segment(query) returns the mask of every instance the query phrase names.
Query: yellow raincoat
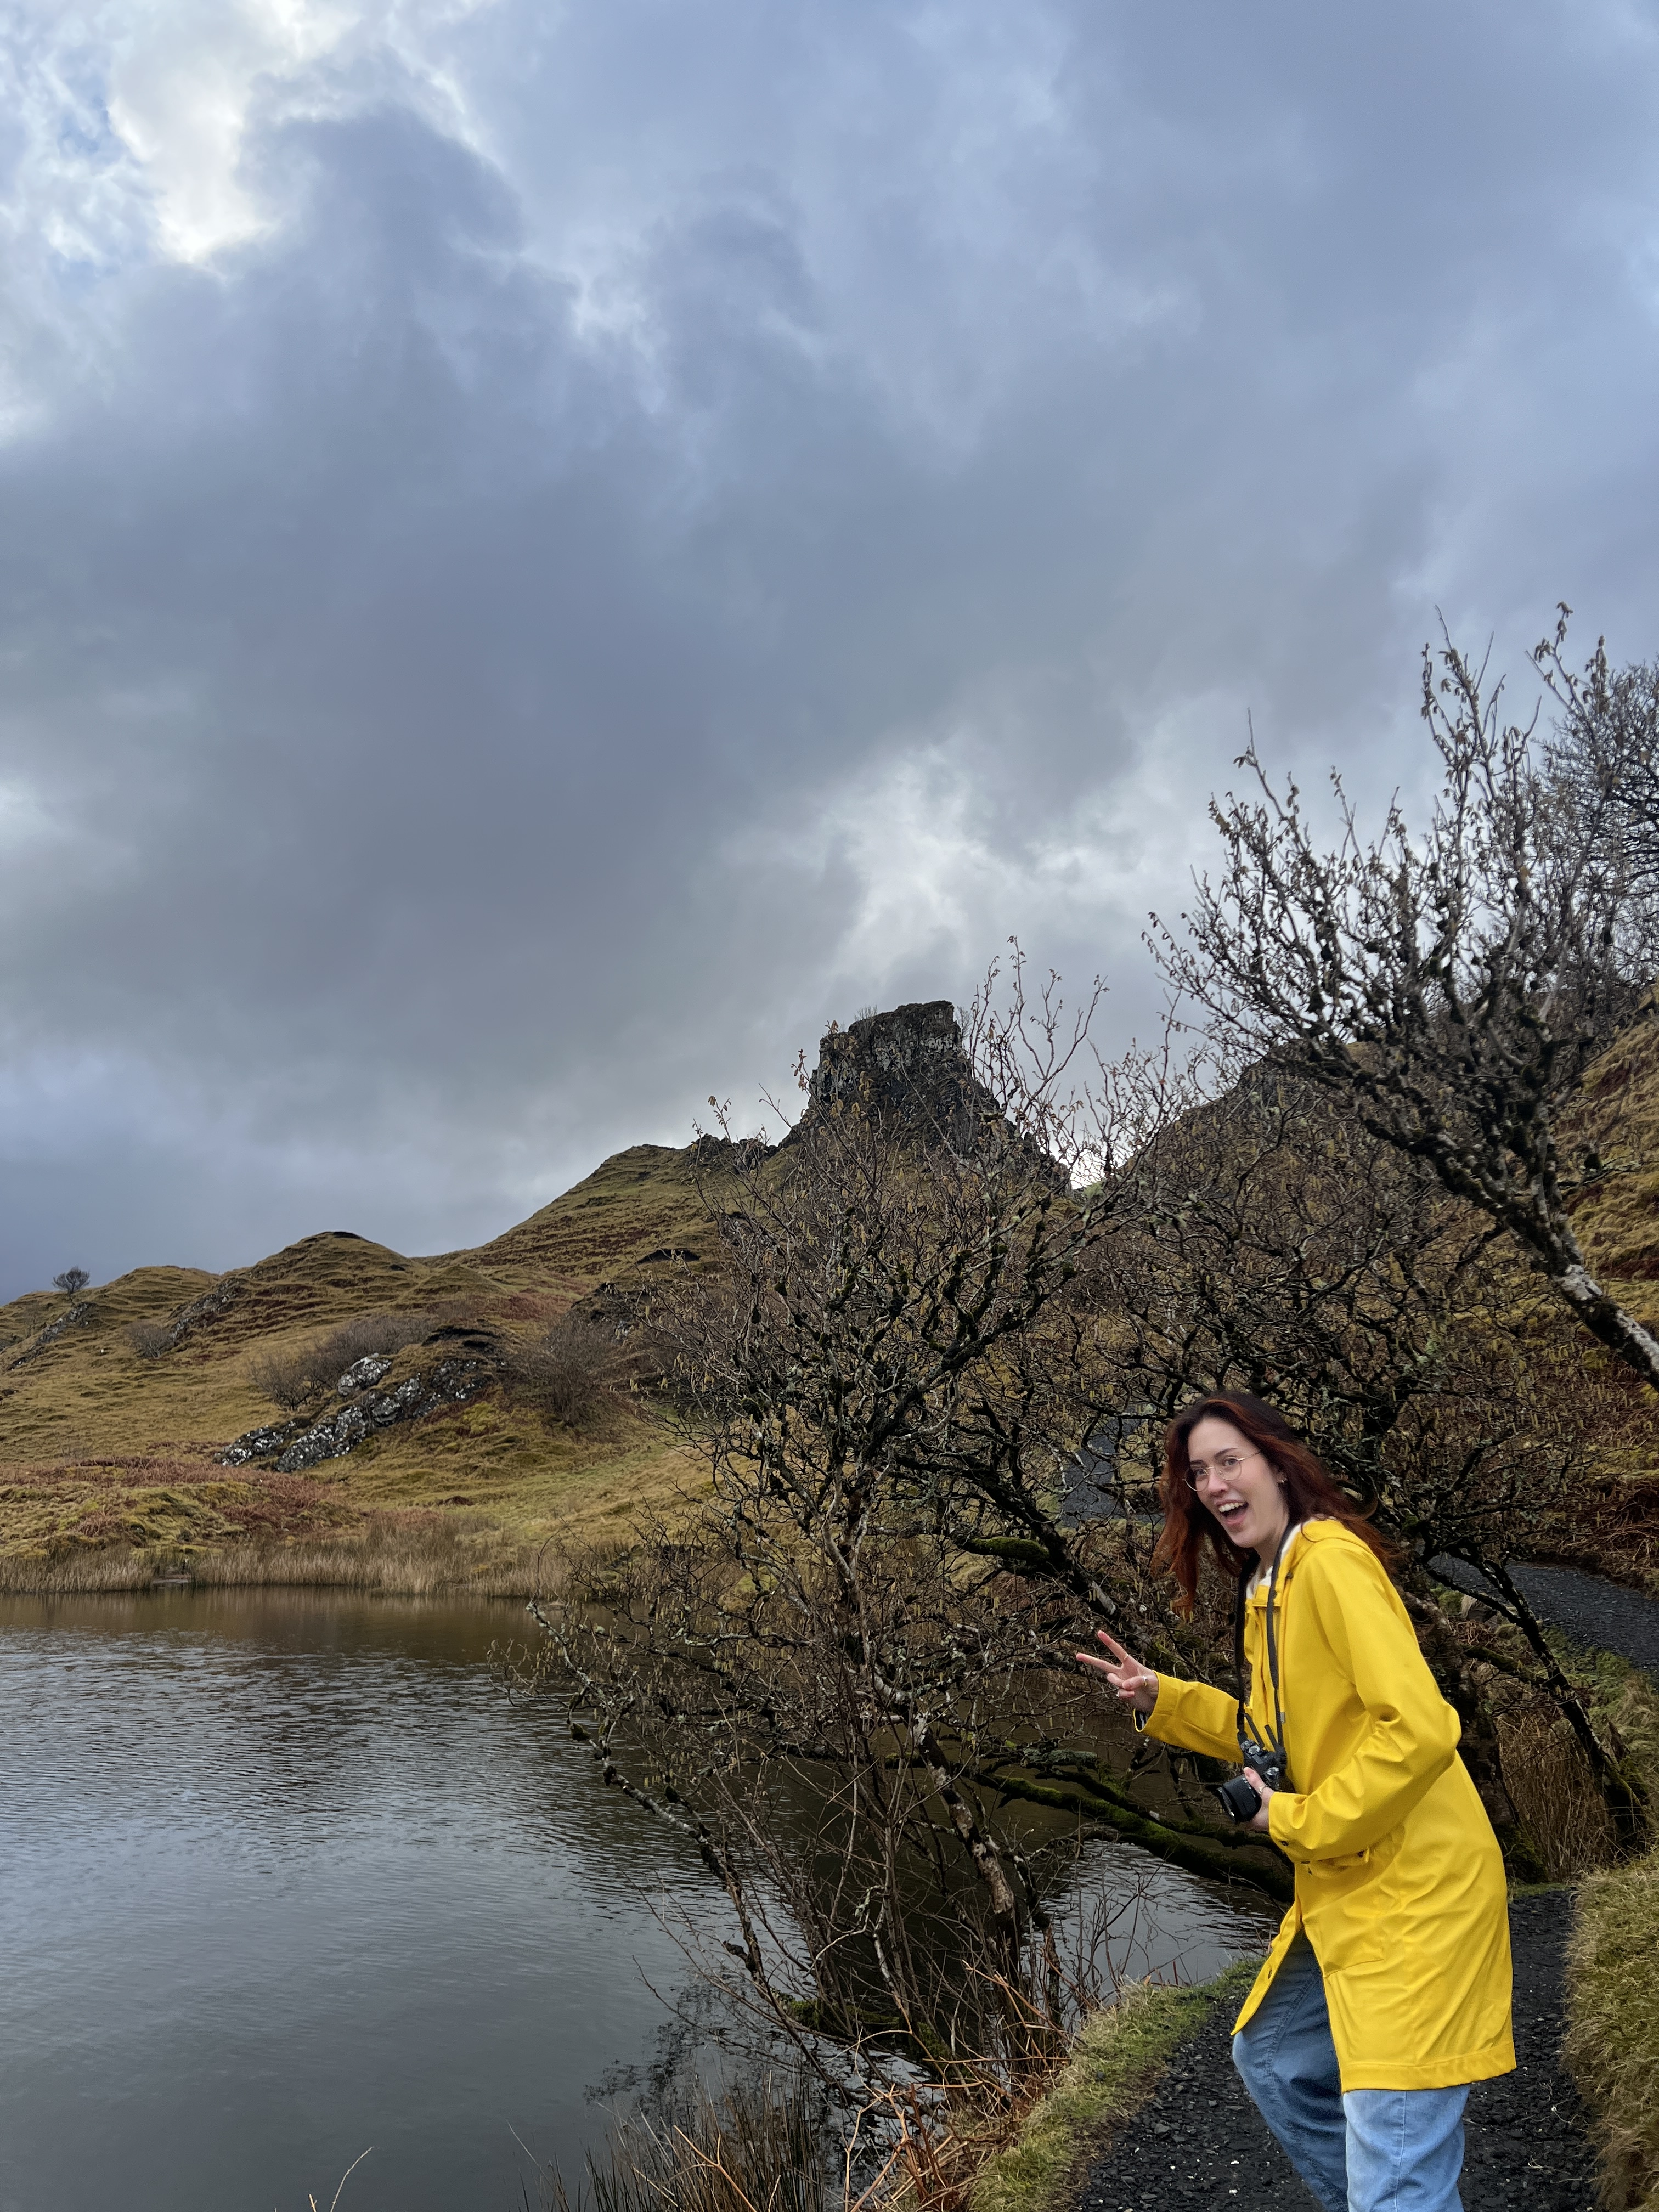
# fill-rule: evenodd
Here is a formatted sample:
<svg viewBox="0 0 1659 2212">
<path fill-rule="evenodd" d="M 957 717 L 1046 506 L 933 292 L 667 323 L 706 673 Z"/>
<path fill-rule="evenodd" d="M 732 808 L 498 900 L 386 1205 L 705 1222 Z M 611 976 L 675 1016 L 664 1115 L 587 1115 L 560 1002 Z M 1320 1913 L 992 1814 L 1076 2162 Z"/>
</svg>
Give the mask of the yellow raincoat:
<svg viewBox="0 0 1659 2212">
<path fill-rule="evenodd" d="M 1322 1968 L 1343 2090 L 1443 2088 L 1494 2076 L 1514 2069 L 1507 1890 L 1500 1851 L 1477 1792 L 1455 1751 L 1461 1728 L 1421 1656 L 1406 1610 L 1374 1553 L 1340 1522 L 1316 1519 L 1303 1525 L 1283 1557 L 1274 1609 L 1280 1690 L 1291 1790 L 1273 1796 L 1269 1833 L 1295 1865 L 1295 1899 L 1235 2027 L 1243 2027 L 1260 2006 L 1298 1929 L 1304 1929 Z M 1236 1703 L 1218 1689 L 1160 1676 L 1158 1704 L 1143 1725 L 1161 1741 L 1237 1763 Z M 1266 1742 L 1273 1714 L 1264 1631 L 1265 1585 L 1248 1599 L 1245 1648 L 1251 1670 L 1250 1733 Z"/>
</svg>

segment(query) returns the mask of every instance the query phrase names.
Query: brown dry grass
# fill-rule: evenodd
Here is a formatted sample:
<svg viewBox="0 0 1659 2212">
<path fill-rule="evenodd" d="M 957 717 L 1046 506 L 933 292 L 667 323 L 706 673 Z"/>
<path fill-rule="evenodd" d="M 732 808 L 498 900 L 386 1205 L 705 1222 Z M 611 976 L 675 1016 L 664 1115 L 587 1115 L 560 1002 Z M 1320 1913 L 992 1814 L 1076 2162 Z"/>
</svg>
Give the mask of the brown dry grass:
<svg viewBox="0 0 1659 2212">
<path fill-rule="evenodd" d="M 185 1577 L 198 1588 L 307 1587 L 346 1589 L 403 1595 L 466 1595 L 526 1597 L 563 1578 L 570 1555 L 562 1548 L 505 1542 L 489 1524 L 429 1514 L 376 1517 L 331 1540 L 256 1540 L 184 1552 L 150 1547 L 113 1546 L 70 1553 L 55 1559 L 0 1556 L 0 1591 L 49 1595 L 89 1594 L 148 1589 L 158 1581 Z"/>
<path fill-rule="evenodd" d="M 343 1460 L 325 1463 L 307 1475 L 282 1475 L 258 1468 L 225 1468 L 199 1456 L 144 1455 L 79 1458 L 0 1470 L 0 1589 L 125 1589 L 144 1585 L 161 1565 L 185 1561 L 198 1580 L 350 1585 L 424 1589 L 445 1584 L 527 1594 L 529 1564 L 542 1549 L 613 1551 L 629 1540 L 642 1512 L 674 1516 L 708 1485 L 706 1471 L 660 1426 L 619 1405 L 602 1435 L 549 1434 L 538 1415 L 489 1403 L 449 1408 L 429 1422 L 386 1431 Z"/>
<path fill-rule="evenodd" d="M 1565 1721 L 1550 1713 L 1529 1710 L 1498 1723 L 1504 1784 L 1547 1881 L 1571 1881 L 1586 1871 L 1610 1865 L 1617 1855 L 1617 1839 L 1613 1823 L 1584 1753 Z"/>
<path fill-rule="evenodd" d="M 1636 1865 L 1595 1876 L 1581 1887 L 1568 1962 L 1569 2024 L 1565 2055 L 1597 2117 L 1604 2203 L 1624 2212 L 1653 2212 L 1659 2205 L 1659 2100 L 1653 2093 L 1659 2051 L 1659 1852 Z"/>
</svg>

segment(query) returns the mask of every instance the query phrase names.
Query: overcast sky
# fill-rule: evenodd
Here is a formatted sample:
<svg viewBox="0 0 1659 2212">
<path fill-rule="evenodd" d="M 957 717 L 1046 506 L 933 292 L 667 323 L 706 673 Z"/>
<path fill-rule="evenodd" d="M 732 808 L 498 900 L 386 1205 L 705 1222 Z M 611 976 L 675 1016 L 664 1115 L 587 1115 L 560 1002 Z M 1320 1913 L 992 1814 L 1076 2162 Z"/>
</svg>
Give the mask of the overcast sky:
<svg viewBox="0 0 1659 2212">
<path fill-rule="evenodd" d="M 1156 994 L 1138 939 L 1148 906 L 1176 907 L 1250 715 L 1267 756 L 1311 776 L 1339 759 L 1368 798 L 1422 784 L 1415 661 L 1435 612 L 1516 671 L 1561 598 L 1625 659 L 1659 648 L 1659 6 L 1651 0 L 1397 0 L 1389 8 L 1143 0 L 10 0 L 0 34 L 0 850 L 2 1296 L 78 1262 L 100 1279 L 146 1261 L 228 1266 L 339 1225 L 420 1252 L 492 1236 L 630 1141 L 685 1142 L 709 1092 L 750 1101 L 835 1015 L 968 990 L 1010 932 L 1069 976 L 1109 974 L 1111 1038 L 1145 1026 Z"/>
</svg>

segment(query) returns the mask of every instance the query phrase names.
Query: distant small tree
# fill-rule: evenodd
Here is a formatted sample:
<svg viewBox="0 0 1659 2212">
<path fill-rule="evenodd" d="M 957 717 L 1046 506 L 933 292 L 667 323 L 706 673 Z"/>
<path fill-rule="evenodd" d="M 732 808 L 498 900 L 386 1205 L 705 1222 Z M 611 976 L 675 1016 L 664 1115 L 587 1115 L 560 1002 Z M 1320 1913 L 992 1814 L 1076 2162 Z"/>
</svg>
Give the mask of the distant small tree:
<svg viewBox="0 0 1659 2212">
<path fill-rule="evenodd" d="M 52 1279 L 53 1287 L 68 1297 L 74 1297 L 87 1285 L 90 1279 L 88 1271 L 80 1267 L 70 1267 L 56 1274 Z"/>
<path fill-rule="evenodd" d="M 1640 1006 L 1652 943 L 1632 896 L 1631 861 L 1594 769 L 1575 781 L 1534 750 L 1533 730 L 1500 719 L 1501 691 L 1447 638 L 1438 656 L 1425 653 L 1421 710 L 1443 763 L 1442 789 L 1425 833 L 1414 836 L 1396 803 L 1374 840 L 1364 837 L 1345 799 L 1343 834 L 1334 850 L 1321 848 L 1293 784 L 1276 790 L 1251 745 L 1241 757 L 1260 795 L 1212 802 L 1225 856 L 1218 878 L 1201 878 L 1184 938 L 1161 929 L 1156 946 L 1168 975 L 1242 1066 L 1267 1059 L 1328 1091 L 1366 1131 L 1427 1165 L 1451 1195 L 1478 1206 L 1510 1235 L 1585 1329 L 1653 1388 L 1659 1389 L 1659 1340 L 1592 1274 L 1572 1221 L 1573 1198 L 1611 1171 L 1592 1144 L 1564 1139 L 1589 1065 Z M 1565 675 L 1565 611 L 1534 658 L 1569 710 L 1595 702 Z"/>
</svg>

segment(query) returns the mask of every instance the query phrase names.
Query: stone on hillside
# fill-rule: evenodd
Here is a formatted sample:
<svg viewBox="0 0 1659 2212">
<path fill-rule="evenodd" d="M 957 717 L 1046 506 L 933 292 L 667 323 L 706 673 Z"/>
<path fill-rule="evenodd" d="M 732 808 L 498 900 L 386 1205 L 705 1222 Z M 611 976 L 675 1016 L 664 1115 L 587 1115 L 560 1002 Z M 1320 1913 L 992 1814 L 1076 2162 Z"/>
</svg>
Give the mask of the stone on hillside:
<svg viewBox="0 0 1659 2212">
<path fill-rule="evenodd" d="M 392 1364 L 392 1358 L 387 1355 L 372 1353 L 364 1355 L 349 1367 L 338 1378 L 336 1388 L 340 1395 L 348 1396 L 379 1382 Z"/>
</svg>

